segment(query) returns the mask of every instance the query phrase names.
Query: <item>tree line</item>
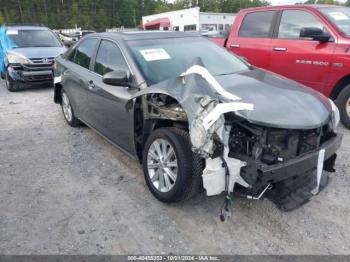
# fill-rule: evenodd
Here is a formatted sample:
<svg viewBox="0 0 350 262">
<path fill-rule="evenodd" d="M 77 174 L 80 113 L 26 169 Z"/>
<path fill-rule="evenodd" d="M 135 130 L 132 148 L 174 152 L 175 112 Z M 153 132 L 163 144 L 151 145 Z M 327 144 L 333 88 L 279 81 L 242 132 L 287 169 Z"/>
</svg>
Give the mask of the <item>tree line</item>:
<svg viewBox="0 0 350 262">
<path fill-rule="evenodd" d="M 51 28 L 72 28 L 76 25 L 85 29 L 100 30 L 105 30 L 105 28 L 122 27 L 135 27 L 140 26 L 142 16 L 152 14 L 198 6 L 204 11 L 216 12 L 235 13 L 244 8 L 268 5 L 268 2 L 264 0 L 176 0 L 171 3 L 165 0 L 0 0 L 0 24 L 7 23 L 27 23 L 44 24 Z M 336 0 L 319 0 L 318 3 L 336 4 Z M 308 0 L 312 4 L 315 0 Z M 350 6 L 350 0 L 346 4 Z"/>
</svg>

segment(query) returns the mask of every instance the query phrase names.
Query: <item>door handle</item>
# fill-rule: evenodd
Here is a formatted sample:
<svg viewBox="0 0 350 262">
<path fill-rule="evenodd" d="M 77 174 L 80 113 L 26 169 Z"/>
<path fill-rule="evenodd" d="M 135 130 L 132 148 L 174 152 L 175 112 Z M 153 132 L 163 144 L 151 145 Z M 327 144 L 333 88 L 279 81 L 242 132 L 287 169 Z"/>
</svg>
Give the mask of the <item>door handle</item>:
<svg viewBox="0 0 350 262">
<path fill-rule="evenodd" d="M 286 49 L 288 48 L 281 47 L 276 47 L 272 49 L 275 51 L 283 52 L 288 50 Z"/>
<path fill-rule="evenodd" d="M 240 48 L 240 45 L 238 44 L 231 44 L 230 47 L 233 48 Z"/>
<path fill-rule="evenodd" d="M 95 85 L 93 81 L 91 80 L 90 79 L 88 86 L 88 87 L 90 90 L 95 89 Z"/>
</svg>

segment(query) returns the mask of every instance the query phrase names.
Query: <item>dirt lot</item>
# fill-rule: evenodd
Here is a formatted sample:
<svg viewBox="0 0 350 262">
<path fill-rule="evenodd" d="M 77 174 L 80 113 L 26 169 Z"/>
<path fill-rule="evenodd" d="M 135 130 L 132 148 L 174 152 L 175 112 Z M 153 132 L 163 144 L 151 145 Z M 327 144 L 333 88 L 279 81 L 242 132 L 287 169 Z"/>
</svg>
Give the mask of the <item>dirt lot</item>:
<svg viewBox="0 0 350 262">
<path fill-rule="evenodd" d="M 223 201 L 222 197 L 207 197 L 203 194 L 186 203 L 167 205 L 158 202 L 150 193 L 146 187 L 141 169 L 138 163 L 110 145 L 89 128 L 74 129 L 66 125 L 59 107 L 52 102 L 53 89 L 30 90 L 16 93 L 8 93 L 4 86 L 4 81 L 0 82 L 0 254 L 126 254 L 135 253 L 152 254 L 187 253 L 236 254 L 350 254 L 350 131 L 340 127 L 345 136 L 337 164 L 337 173 L 331 175 L 332 179 L 328 187 L 306 205 L 295 211 L 288 213 L 283 213 L 267 200 L 254 202 L 242 199 L 235 199 L 232 218 L 224 224 L 218 220 L 219 208 Z"/>
</svg>

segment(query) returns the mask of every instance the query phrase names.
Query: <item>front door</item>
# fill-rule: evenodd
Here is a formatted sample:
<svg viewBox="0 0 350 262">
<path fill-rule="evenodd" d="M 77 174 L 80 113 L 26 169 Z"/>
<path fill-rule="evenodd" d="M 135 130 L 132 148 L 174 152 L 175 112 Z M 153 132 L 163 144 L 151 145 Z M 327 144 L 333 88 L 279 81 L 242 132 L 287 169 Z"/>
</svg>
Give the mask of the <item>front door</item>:
<svg viewBox="0 0 350 262">
<path fill-rule="evenodd" d="M 328 42 L 323 42 L 300 38 L 300 32 L 302 28 L 309 27 L 319 28 L 329 33 L 325 25 L 314 14 L 301 10 L 287 10 L 282 12 L 281 21 L 277 33 L 276 38 L 272 40 L 272 46 L 271 65 L 270 70 L 277 73 L 311 87 L 321 92 L 323 92 L 328 80 L 332 65 L 332 58 L 336 46 L 335 39 L 332 39 Z"/>
<path fill-rule="evenodd" d="M 131 154 L 135 154 L 134 141 L 134 125 L 133 110 L 128 110 L 126 104 L 131 99 L 132 94 L 128 87 L 107 85 L 108 84 L 103 83 L 103 75 L 109 72 L 122 69 L 131 72 L 119 47 L 114 42 L 107 40 L 102 40 L 97 51 L 95 62 L 89 75 L 90 78 L 88 91 L 89 115 L 89 123 L 103 135 L 110 140 Z"/>
</svg>

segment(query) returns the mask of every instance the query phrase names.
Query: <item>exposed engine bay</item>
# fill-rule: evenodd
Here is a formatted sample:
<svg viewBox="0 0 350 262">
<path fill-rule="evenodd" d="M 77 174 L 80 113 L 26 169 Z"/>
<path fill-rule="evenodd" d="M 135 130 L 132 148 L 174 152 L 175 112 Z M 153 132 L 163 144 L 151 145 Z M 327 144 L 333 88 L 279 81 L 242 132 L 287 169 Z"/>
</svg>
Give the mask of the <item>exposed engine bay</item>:
<svg viewBox="0 0 350 262">
<path fill-rule="evenodd" d="M 319 128 L 307 130 L 288 130 L 272 128 L 261 127 L 245 122 L 236 122 L 230 133 L 229 145 L 230 149 L 229 157 L 237 158 L 243 160 L 251 159 L 256 161 L 260 161 L 265 164 L 270 165 L 281 163 L 319 148 L 320 144 L 331 138 L 334 134 L 327 125 Z"/>
</svg>

